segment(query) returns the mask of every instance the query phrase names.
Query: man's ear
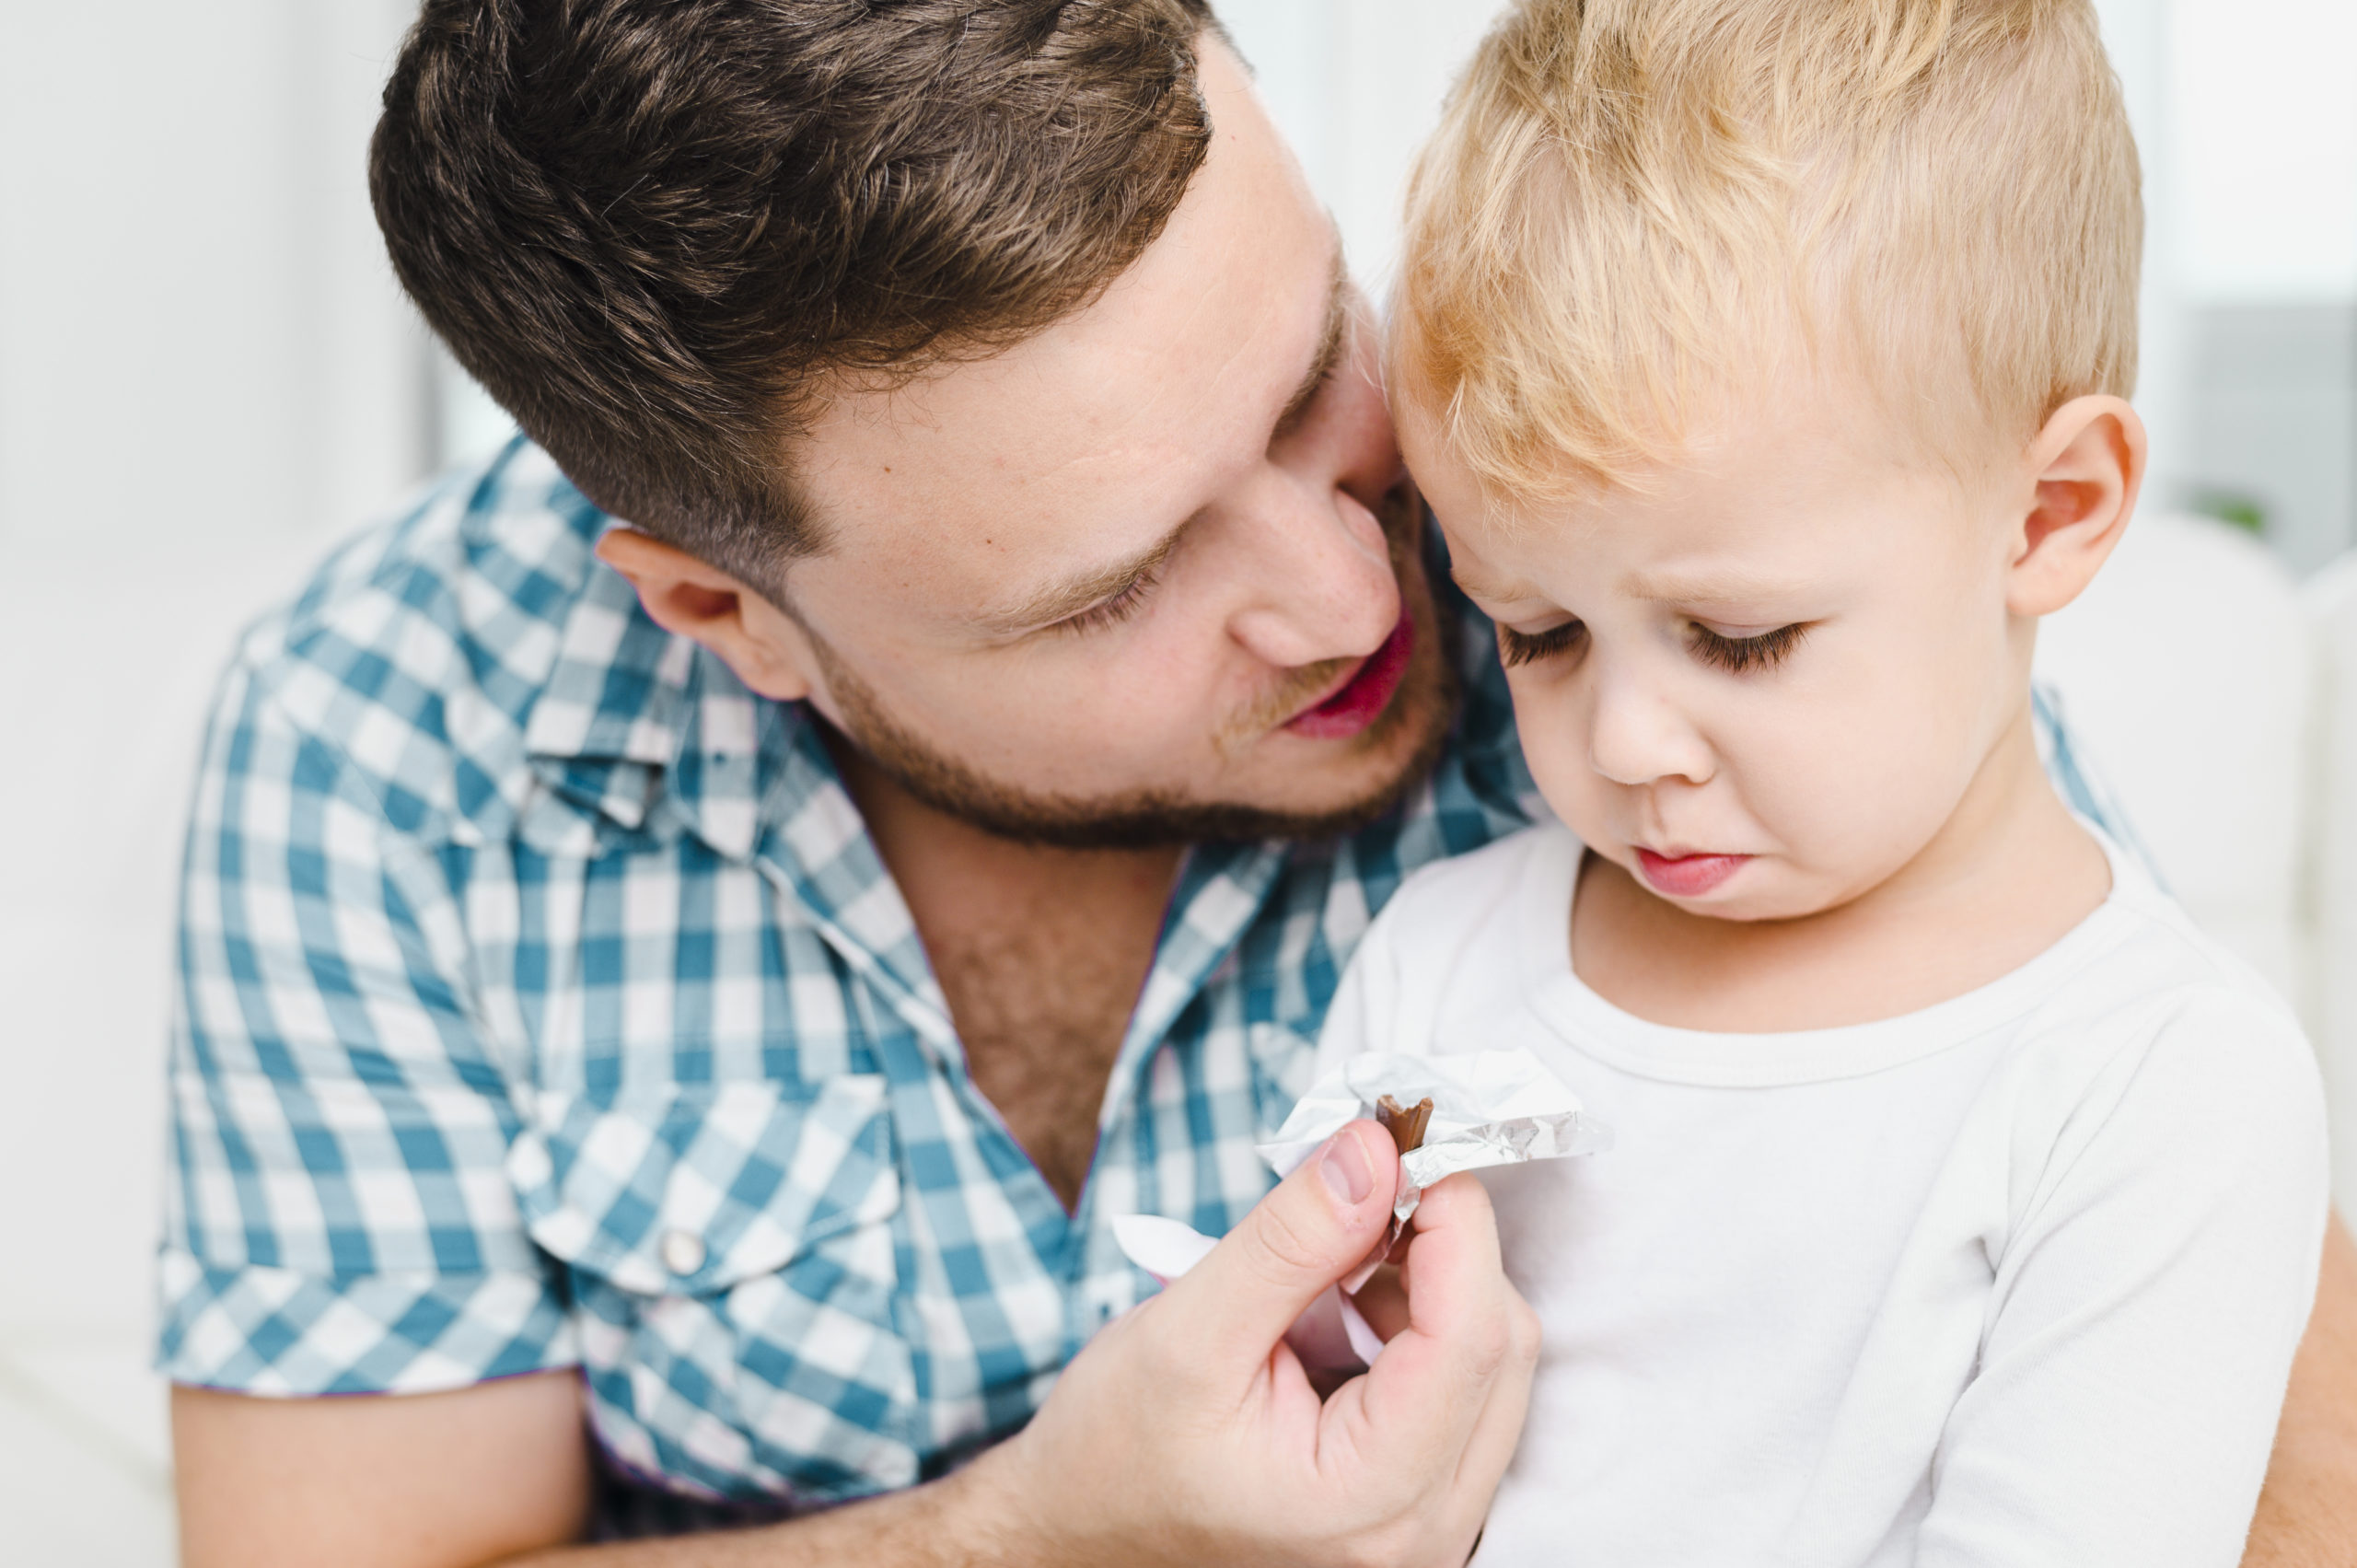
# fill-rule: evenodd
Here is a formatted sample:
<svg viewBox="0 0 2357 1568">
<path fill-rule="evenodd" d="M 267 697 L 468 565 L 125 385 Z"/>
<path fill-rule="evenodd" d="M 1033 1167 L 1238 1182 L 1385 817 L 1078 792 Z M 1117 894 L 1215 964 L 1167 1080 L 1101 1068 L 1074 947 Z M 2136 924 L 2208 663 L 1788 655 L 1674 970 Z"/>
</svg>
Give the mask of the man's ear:
<svg viewBox="0 0 2357 1568">
<path fill-rule="evenodd" d="M 2118 542 L 2130 520 L 2146 467 L 2146 435 L 2139 416 L 2126 401 L 2106 394 L 2076 398 L 2056 411 L 2030 446 L 2024 460 L 2034 489 L 2014 536 L 2007 597 L 2008 610 L 2024 618 L 2048 615 L 2066 606 L 2084 589 Z"/>
<path fill-rule="evenodd" d="M 817 662 L 807 633 L 767 598 L 729 575 L 673 546 L 634 529 L 618 527 L 604 534 L 595 548 L 598 556 L 632 584 L 649 616 L 668 631 L 701 644 L 720 657 L 751 691 L 781 702 L 799 701 L 810 696 Z"/>
</svg>

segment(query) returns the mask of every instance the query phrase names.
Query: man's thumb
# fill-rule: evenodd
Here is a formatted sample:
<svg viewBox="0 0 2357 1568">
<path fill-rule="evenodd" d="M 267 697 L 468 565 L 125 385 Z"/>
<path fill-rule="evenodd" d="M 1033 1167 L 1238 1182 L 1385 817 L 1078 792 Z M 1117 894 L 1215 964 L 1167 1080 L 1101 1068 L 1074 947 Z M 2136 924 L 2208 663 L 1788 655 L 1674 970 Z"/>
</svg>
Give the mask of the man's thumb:
<svg viewBox="0 0 2357 1568">
<path fill-rule="evenodd" d="M 1318 1295 L 1359 1265 L 1383 1237 L 1398 1177 L 1398 1156 L 1389 1135 L 1371 1121 L 1350 1122 L 1275 1189 L 1201 1261 L 1165 1291 L 1164 1328 L 1188 1342 L 1192 1365 L 1254 1367 L 1263 1363 L 1290 1326 Z"/>
</svg>

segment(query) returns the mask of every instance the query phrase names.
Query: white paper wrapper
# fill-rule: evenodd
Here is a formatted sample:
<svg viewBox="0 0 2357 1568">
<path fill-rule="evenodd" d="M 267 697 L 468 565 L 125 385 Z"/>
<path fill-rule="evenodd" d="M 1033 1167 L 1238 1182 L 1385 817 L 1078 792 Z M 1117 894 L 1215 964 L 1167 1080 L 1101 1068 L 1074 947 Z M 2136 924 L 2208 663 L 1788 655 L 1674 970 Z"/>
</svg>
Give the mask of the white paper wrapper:
<svg viewBox="0 0 2357 1568">
<path fill-rule="evenodd" d="M 1385 1095 L 1409 1109 L 1428 1097 L 1434 1106 L 1421 1145 L 1404 1156 L 1387 1239 L 1339 1288 L 1324 1294 L 1286 1336 L 1306 1365 L 1318 1369 L 1373 1364 L 1383 1344 L 1349 1298 L 1375 1272 L 1417 1207 L 1423 1189 L 1457 1172 L 1595 1152 L 1610 1146 L 1609 1132 L 1586 1115 L 1576 1096 L 1527 1051 L 1512 1049 L 1440 1057 L 1360 1055 L 1320 1080 L 1295 1106 L 1273 1139 L 1257 1149 L 1280 1177 L 1287 1176 L 1353 1119 L 1373 1118 Z M 1216 1244 L 1177 1220 L 1132 1214 L 1114 1221 L 1115 1239 L 1133 1263 L 1165 1283 L 1183 1275 Z"/>
</svg>

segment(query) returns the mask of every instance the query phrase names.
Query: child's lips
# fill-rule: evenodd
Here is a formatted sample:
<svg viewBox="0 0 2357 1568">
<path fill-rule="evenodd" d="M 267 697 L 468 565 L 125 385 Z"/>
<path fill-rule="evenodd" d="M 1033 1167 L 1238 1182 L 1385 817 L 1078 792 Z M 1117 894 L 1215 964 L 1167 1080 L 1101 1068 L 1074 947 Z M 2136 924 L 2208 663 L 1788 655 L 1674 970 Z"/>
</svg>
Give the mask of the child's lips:
<svg viewBox="0 0 2357 1568">
<path fill-rule="evenodd" d="M 1681 899 L 1700 898 L 1718 889 L 1752 859 L 1751 855 L 1701 854 L 1666 856 L 1639 846 L 1636 851 L 1641 873 L 1648 885 L 1665 896 Z"/>
</svg>

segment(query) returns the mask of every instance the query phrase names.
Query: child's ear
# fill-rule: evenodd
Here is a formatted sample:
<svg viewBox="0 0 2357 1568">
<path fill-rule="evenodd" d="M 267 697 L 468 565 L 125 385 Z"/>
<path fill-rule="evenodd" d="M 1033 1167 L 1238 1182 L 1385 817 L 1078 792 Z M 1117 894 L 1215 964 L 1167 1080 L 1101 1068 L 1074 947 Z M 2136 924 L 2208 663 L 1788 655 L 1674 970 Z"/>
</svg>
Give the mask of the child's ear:
<svg viewBox="0 0 2357 1568">
<path fill-rule="evenodd" d="M 2038 617 L 2061 610 L 2082 592 L 2117 544 L 2131 515 L 2146 466 L 2146 435 L 2140 418 L 2126 401 L 2109 394 L 2076 398 L 2056 411 L 2028 448 L 2025 460 L 2034 490 L 2015 529 L 2008 580 L 2007 609 L 2016 616 Z"/>
</svg>

